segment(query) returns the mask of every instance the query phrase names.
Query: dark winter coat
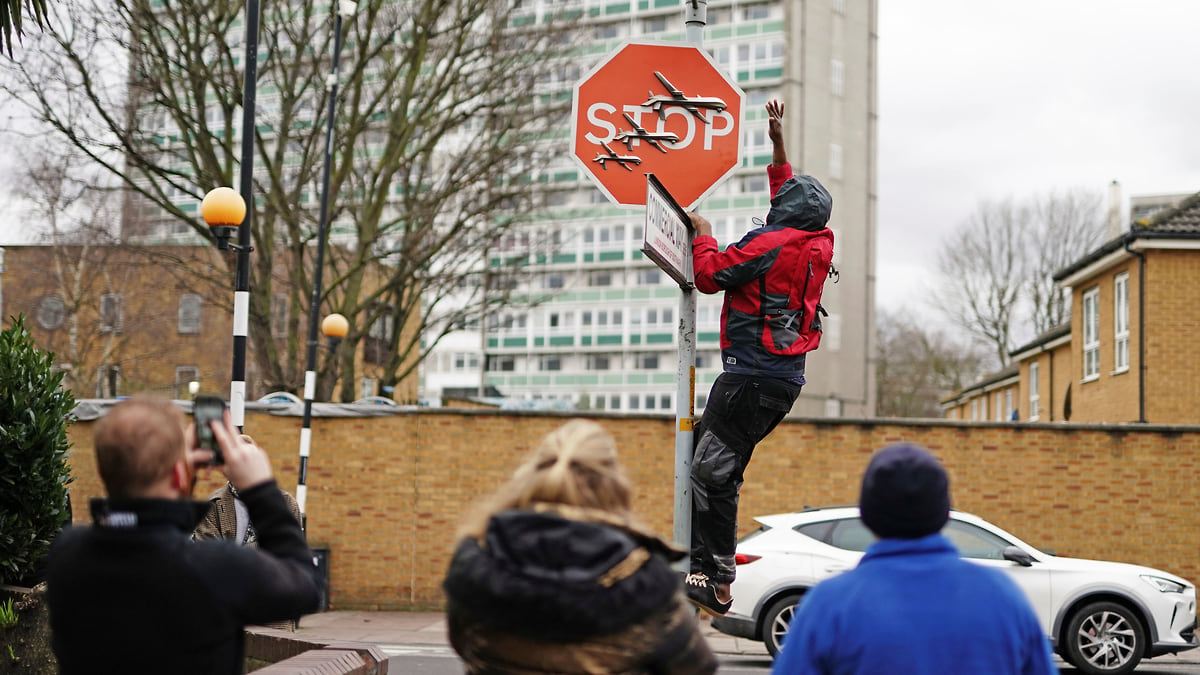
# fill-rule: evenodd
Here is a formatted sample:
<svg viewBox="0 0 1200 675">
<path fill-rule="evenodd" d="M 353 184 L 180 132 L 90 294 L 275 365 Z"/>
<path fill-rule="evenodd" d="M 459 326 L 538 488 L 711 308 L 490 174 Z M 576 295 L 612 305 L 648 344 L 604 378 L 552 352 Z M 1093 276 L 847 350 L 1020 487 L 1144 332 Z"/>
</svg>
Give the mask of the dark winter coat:
<svg viewBox="0 0 1200 675">
<path fill-rule="evenodd" d="M 468 673 L 658 673 L 699 674 L 716 672 L 717 663 L 681 593 L 680 577 L 669 567 L 668 558 L 681 556 L 653 536 L 590 518 L 585 510 L 549 506 L 544 510 L 511 510 L 496 515 L 490 520 L 483 542 L 468 536 L 457 548 L 443 585 L 448 596 L 447 617 L 451 643 L 464 660 Z"/>
<path fill-rule="evenodd" d="M 136 674 L 140 673 L 205 674 L 242 673 L 244 665 L 244 626 L 297 617 L 318 609 L 321 586 L 311 553 L 274 480 L 241 492 L 258 533 L 258 548 L 247 548 L 225 540 L 192 542 L 190 533 L 208 508 L 208 503 L 157 499 L 92 500 L 94 527 L 68 527 L 55 541 L 51 548 L 47 595 L 55 653 L 63 675 Z"/>
<path fill-rule="evenodd" d="M 725 292 L 721 321 L 722 360 L 724 372 L 790 379 L 803 379 L 806 353 L 818 347 L 821 333 L 820 311 L 818 305 L 832 261 L 834 237 L 827 225 L 832 209 L 832 198 L 813 176 L 792 176 L 790 165 L 768 168 L 773 197 L 765 225 L 748 232 L 743 239 L 720 252 L 716 238 L 701 235 L 693 239 L 693 257 L 696 288 L 705 293 Z"/>
</svg>

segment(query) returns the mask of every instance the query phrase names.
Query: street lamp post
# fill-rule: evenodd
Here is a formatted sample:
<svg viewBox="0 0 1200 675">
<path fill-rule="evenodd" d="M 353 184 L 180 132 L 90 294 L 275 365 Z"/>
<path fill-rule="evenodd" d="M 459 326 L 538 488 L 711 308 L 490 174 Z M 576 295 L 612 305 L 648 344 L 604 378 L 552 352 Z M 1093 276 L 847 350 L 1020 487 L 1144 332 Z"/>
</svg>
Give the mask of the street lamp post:
<svg viewBox="0 0 1200 675">
<path fill-rule="evenodd" d="M 249 305 L 248 254 L 252 250 L 249 244 L 249 229 L 250 213 L 241 194 L 228 187 L 217 187 L 206 194 L 201 205 L 201 214 L 215 236 L 218 249 L 237 251 L 237 275 L 234 298 L 233 342 L 233 369 L 230 390 L 230 410 L 233 423 L 241 430 L 244 424 L 245 384 L 245 360 Z M 238 235 L 238 244 L 231 243 L 235 231 Z"/>
<path fill-rule="evenodd" d="M 334 43 L 331 64 L 331 73 L 326 82 L 329 88 L 321 200 L 310 310 L 304 394 L 305 405 L 300 447 L 301 465 L 297 491 L 297 499 L 304 524 L 307 461 L 311 438 L 310 422 L 312 401 L 314 396 L 318 321 L 322 288 L 323 265 L 328 229 L 331 171 L 334 135 L 334 122 L 337 105 L 338 77 L 342 39 L 343 18 L 354 13 L 357 5 L 350 0 L 340 0 L 335 20 Z M 345 335 L 348 325 L 345 318 L 340 315 L 331 315 L 326 322 L 333 316 L 341 317 L 341 323 L 334 322 L 341 331 L 341 336 Z"/>
<path fill-rule="evenodd" d="M 316 344 L 315 339 L 310 345 L 310 359 L 309 368 L 305 375 L 304 405 L 299 454 L 299 473 L 296 497 L 301 516 L 302 529 L 306 529 L 306 499 L 308 459 L 310 454 L 312 406 L 315 393 L 315 356 Z M 328 339 L 327 349 L 331 352 L 329 358 L 336 358 L 337 347 L 348 332 L 348 320 L 341 314 L 335 313 L 327 316 L 320 324 L 321 333 Z"/>
</svg>

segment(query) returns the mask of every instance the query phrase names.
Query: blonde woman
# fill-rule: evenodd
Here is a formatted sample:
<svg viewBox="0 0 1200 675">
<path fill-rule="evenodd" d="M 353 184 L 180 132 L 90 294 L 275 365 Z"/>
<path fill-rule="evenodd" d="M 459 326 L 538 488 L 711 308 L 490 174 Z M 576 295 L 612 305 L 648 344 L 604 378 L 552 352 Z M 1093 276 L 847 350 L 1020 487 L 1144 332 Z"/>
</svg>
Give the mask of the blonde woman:
<svg viewBox="0 0 1200 675">
<path fill-rule="evenodd" d="M 575 419 L 549 434 L 500 489 L 462 524 L 460 541 L 444 582 L 450 642 L 465 662 L 467 673 L 714 673 L 718 666 L 684 597 L 678 576 L 668 564 L 684 555 L 633 523 L 630 484 L 618 464 L 614 440 L 599 424 Z"/>
</svg>

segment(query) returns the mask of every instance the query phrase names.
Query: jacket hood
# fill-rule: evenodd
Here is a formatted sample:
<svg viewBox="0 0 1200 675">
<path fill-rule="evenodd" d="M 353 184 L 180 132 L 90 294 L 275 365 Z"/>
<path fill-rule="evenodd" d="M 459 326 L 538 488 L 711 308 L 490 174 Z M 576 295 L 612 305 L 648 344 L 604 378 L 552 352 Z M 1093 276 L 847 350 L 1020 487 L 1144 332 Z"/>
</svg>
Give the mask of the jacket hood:
<svg viewBox="0 0 1200 675">
<path fill-rule="evenodd" d="M 443 585 L 451 602 L 475 615 L 479 620 L 512 633 L 543 639 L 570 640 L 619 632 L 672 600 L 680 585 L 663 554 L 666 547 L 633 531 L 608 524 L 568 519 L 559 514 L 515 509 L 492 517 L 482 542 L 470 536 L 462 541 L 456 551 Z"/>
<path fill-rule="evenodd" d="M 771 206 L 765 224 L 783 226 L 808 231 L 818 231 L 825 227 L 831 215 L 832 209 L 832 196 L 817 179 L 809 175 L 802 175 L 789 178 L 782 184 L 771 202 Z"/>
<path fill-rule="evenodd" d="M 90 502 L 90 511 L 96 525 L 111 529 L 122 529 L 163 526 L 190 533 L 203 518 L 209 507 L 209 503 L 192 500 L 180 500 L 133 498 L 93 498 Z"/>
</svg>

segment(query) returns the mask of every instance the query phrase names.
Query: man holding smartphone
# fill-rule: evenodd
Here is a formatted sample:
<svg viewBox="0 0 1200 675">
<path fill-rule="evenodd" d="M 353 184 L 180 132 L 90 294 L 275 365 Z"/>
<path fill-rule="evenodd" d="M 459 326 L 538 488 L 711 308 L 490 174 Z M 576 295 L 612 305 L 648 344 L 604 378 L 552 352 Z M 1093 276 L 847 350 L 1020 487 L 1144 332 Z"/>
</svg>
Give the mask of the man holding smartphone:
<svg viewBox="0 0 1200 675">
<path fill-rule="evenodd" d="M 208 505 L 191 500 L 196 468 L 213 460 L 213 452 L 199 449 L 177 406 L 165 400 L 138 398 L 121 401 L 95 426 L 96 463 L 109 498 L 92 500 L 93 527 L 67 528 L 51 548 L 47 591 L 54 650 L 62 673 L 241 673 L 244 665 L 244 626 L 292 618 L 318 610 L 321 589 L 311 550 L 278 489 L 266 454 L 255 445 L 240 441 L 227 413 L 210 425 L 225 462 L 218 468 L 241 493 L 258 534 L 257 549 L 222 540 L 191 542 L 190 535 Z"/>
</svg>

